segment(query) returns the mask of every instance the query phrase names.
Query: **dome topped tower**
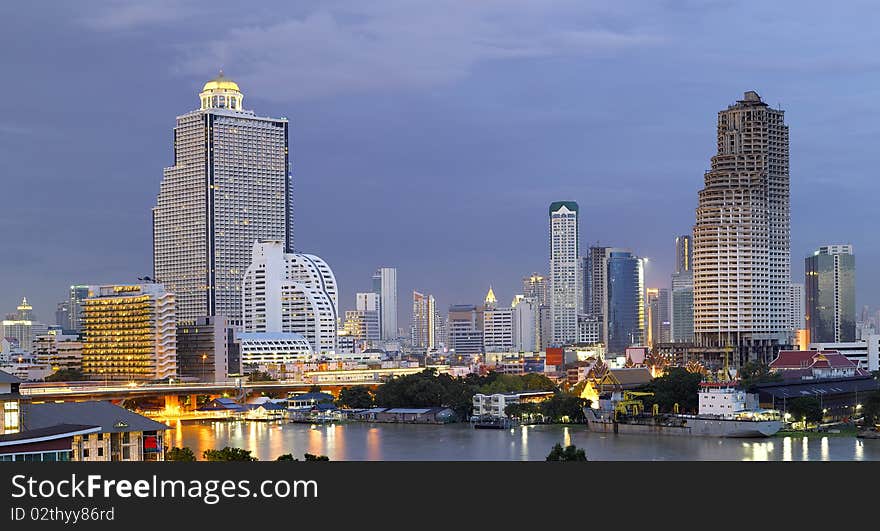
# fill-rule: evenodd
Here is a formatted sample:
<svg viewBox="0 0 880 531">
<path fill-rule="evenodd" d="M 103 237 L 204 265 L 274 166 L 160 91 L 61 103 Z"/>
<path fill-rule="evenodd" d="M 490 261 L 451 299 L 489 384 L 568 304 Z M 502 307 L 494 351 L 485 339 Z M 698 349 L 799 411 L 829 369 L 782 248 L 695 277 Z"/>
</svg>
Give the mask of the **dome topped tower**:
<svg viewBox="0 0 880 531">
<path fill-rule="evenodd" d="M 213 108 L 240 111 L 243 109 L 243 95 L 238 86 L 235 82 L 225 76 L 221 69 L 219 75 L 205 84 L 200 95 L 201 105 L 201 109 L 209 109 Z"/>
</svg>

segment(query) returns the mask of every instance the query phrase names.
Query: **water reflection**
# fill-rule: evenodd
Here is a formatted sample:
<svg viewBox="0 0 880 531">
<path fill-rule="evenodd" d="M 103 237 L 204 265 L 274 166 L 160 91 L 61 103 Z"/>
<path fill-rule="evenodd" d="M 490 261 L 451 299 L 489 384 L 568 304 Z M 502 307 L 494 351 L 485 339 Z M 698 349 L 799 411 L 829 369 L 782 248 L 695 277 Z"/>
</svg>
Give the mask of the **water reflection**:
<svg viewBox="0 0 880 531">
<path fill-rule="evenodd" d="M 168 446 L 189 446 L 198 458 L 205 449 L 228 446 L 249 449 L 259 460 L 275 460 L 280 454 L 291 453 L 300 460 L 305 452 L 327 456 L 334 460 L 543 460 L 555 443 L 573 444 L 585 450 L 589 460 L 783 460 L 880 460 L 880 441 L 856 440 L 851 437 L 825 437 L 820 440 L 796 437 L 744 440 L 697 437 L 670 437 L 647 435 L 622 435 L 591 433 L 582 426 L 521 426 L 511 430 L 474 430 L 468 423 L 443 426 L 347 423 L 329 425 L 283 424 L 260 422 L 236 422 L 184 421 L 176 423 L 166 434 Z"/>
</svg>

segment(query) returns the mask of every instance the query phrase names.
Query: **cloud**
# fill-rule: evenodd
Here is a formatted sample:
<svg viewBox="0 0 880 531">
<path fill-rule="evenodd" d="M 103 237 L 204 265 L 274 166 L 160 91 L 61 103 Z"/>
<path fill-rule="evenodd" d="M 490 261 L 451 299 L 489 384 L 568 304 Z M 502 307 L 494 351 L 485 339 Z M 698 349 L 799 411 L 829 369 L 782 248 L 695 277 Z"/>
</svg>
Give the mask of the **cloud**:
<svg viewBox="0 0 880 531">
<path fill-rule="evenodd" d="M 115 31 L 139 29 L 143 27 L 179 21 L 195 13 L 193 6 L 186 2 L 179 0 L 157 0 L 149 2 L 136 3 L 115 0 L 111 0 L 103 5 L 98 9 L 88 14 L 80 19 L 81 23 L 94 30 L 107 31 Z"/>
<path fill-rule="evenodd" d="M 579 56 L 612 52 L 661 43 L 663 37 L 637 28 L 612 28 L 601 15 L 581 8 L 579 4 L 558 8 L 523 1 L 521 10 L 508 3 L 451 0 L 427 4 L 390 2 L 382 4 L 366 3 L 334 9 L 323 7 L 304 16 L 233 28 L 201 45 L 188 49 L 176 68 L 180 74 L 203 76 L 221 67 L 245 87 L 273 100 L 291 100 L 326 96 L 338 93 L 431 86 L 454 82 L 468 75 L 478 63 L 486 61 L 555 56 Z"/>
</svg>

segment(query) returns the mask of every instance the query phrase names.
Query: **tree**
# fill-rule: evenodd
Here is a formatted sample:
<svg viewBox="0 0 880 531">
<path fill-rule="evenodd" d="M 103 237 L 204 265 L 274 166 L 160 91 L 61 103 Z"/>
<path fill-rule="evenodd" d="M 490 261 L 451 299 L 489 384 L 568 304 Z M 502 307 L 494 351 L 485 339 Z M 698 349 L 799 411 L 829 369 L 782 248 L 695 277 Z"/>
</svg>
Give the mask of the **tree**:
<svg viewBox="0 0 880 531">
<path fill-rule="evenodd" d="M 83 372 L 77 369 L 61 369 L 46 377 L 43 381 L 50 382 L 79 381 L 84 380 L 85 378 Z"/>
<path fill-rule="evenodd" d="M 336 401 L 336 405 L 343 408 L 360 409 L 372 408 L 374 400 L 373 395 L 369 387 L 360 385 L 362 386 L 345 387 L 341 390 Z"/>
<path fill-rule="evenodd" d="M 587 406 L 589 401 L 568 393 L 556 393 L 554 396 L 540 403 L 540 410 L 542 415 L 553 422 L 583 422 L 585 419 L 583 408 Z"/>
<path fill-rule="evenodd" d="M 560 443 L 556 443 L 546 458 L 546 461 L 588 461 L 584 449 L 579 449 L 574 445 L 565 446 L 564 450 Z"/>
<path fill-rule="evenodd" d="M 699 387 L 702 377 L 700 373 L 690 372 L 682 367 L 673 367 L 668 370 L 665 375 L 654 379 L 651 383 L 640 387 L 637 391 L 654 392 L 653 396 L 641 397 L 647 409 L 656 403 L 662 412 L 671 412 L 677 402 L 683 411 L 696 411 L 698 407 L 698 397 Z"/>
<path fill-rule="evenodd" d="M 778 382 L 782 380 L 782 376 L 776 372 L 771 372 L 769 366 L 766 364 L 755 361 L 749 361 L 742 366 L 738 371 L 737 375 L 740 380 L 740 386 L 747 391 L 751 391 L 757 384 L 771 382 Z"/>
<path fill-rule="evenodd" d="M 251 382 L 257 382 L 276 381 L 276 379 L 272 377 L 269 373 L 260 371 L 255 371 L 248 376 L 248 380 Z"/>
<path fill-rule="evenodd" d="M 322 392 L 321 386 L 317 385 L 318 384 L 314 384 L 309 388 L 308 392 L 311 393 L 318 393 Z"/>
<path fill-rule="evenodd" d="M 330 461 L 329 457 L 322 455 L 316 455 L 308 453 L 304 453 L 304 461 L 319 461 L 317 462 L 326 461 Z M 299 459 L 293 457 L 292 454 L 288 453 L 279 456 L 275 461 L 299 461 Z"/>
<path fill-rule="evenodd" d="M 206 461 L 221 461 L 225 462 L 240 461 L 257 461 L 257 458 L 251 456 L 251 451 L 239 448 L 225 447 L 220 450 L 213 449 L 205 450 L 203 453 L 203 459 Z"/>
<path fill-rule="evenodd" d="M 812 423 L 821 422 L 823 418 L 823 413 L 819 399 L 811 396 L 809 397 L 798 397 L 788 400 L 787 405 L 787 411 L 797 422 Z"/>
<path fill-rule="evenodd" d="M 166 451 L 164 457 L 165 461 L 189 462 L 196 461 L 196 458 L 192 450 L 188 447 L 179 448 L 177 447 L 173 447 Z"/>
<path fill-rule="evenodd" d="M 279 456 L 276 460 L 277 461 L 298 461 L 298 459 L 296 459 L 289 453 L 285 454 L 283 454 Z"/>
<path fill-rule="evenodd" d="M 869 395 L 864 401 L 862 412 L 864 416 L 864 427 L 873 428 L 880 418 L 880 391 L 875 391 Z"/>
</svg>

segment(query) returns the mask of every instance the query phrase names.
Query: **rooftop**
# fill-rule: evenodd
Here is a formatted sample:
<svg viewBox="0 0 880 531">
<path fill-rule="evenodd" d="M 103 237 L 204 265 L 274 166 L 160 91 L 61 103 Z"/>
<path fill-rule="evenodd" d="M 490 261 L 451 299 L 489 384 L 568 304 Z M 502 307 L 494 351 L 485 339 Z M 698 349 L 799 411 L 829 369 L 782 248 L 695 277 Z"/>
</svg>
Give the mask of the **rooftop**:
<svg viewBox="0 0 880 531">
<path fill-rule="evenodd" d="M 90 401 L 83 402 L 47 403 L 39 404 L 21 403 L 21 419 L 23 427 L 30 430 L 55 426 L 75 421 L 79 424 L 95 426 L 100 426 L 101 432 L 108 433 L 140 431 L 160 431 L 170 429 L 165 425 L 106 401 Z"/>
</svg>

